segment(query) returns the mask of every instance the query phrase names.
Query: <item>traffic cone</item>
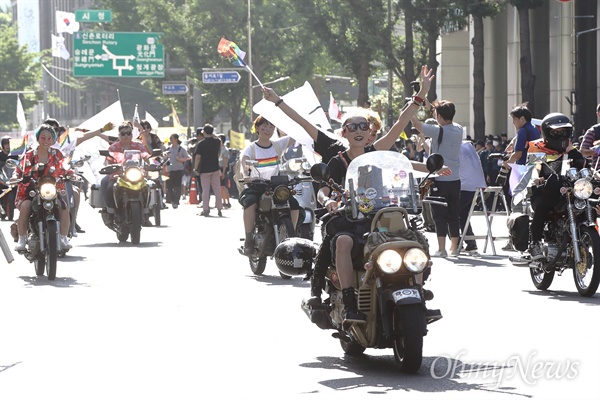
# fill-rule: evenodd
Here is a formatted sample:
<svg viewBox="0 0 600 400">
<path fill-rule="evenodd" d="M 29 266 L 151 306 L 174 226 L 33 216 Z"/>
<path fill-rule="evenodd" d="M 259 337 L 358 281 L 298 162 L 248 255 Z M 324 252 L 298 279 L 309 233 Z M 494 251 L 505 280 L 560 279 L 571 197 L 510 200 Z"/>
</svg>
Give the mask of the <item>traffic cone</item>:
<svg viewBox="0 0 600 400">
<path fill-rule="evenodd" d="M 190 187 L 189 194 L 189 200 L 187 204 L 199 204 L 198 197 L 198 195 L 196 185 L 196 179 L 195 177 L 191 177 Z"/>
</svg>

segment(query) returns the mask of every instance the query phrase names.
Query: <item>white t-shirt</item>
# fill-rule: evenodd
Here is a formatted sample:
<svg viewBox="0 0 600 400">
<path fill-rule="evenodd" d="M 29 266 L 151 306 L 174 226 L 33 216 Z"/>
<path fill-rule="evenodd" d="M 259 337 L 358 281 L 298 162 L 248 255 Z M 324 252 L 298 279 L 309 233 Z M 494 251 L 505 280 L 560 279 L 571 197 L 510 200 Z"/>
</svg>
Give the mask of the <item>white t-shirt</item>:
<svg viewBox="0 0 600 400">
<path fill-rule="evenodd" d="M 246 157 L 250 160 L 255 160 L 259 162 L 256 168 L 252 168 L 250 176 L 268 179 L 272 176 L 279 174 L 279 157 L 289 145 L 290 137 L 286 136 L 281 138 L 271 140 L 271 145 L 267 148 L 262 147 L 255 142 L 253 142 L 246 147 L 243 152 L 242 157 Z"/>
</svg>

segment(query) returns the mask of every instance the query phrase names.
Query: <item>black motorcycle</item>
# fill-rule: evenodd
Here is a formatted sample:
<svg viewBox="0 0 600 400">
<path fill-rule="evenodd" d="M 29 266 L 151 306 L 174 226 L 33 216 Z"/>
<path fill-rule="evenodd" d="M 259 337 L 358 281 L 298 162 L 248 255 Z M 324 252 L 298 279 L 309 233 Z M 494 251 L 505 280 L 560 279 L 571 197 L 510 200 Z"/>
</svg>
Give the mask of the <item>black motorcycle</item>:
<svg viewBox="0 0 600 400">
<path fill-rule="evenodd" d="M 560 275 L 567 269 L 572 269 L 575 284 L 580 296 L 592 297 L 597 290 L 600 282 L 600 237 L 597 230 L 594 207 L 600 194 L 600 180 L 588 169 L 567 168 L 563 173 L 553 173 L 552 177 L 556 179 L 560 188 L 561 199 L 554 208 L 545 224 L 543 237 L 544 259 L 532 261 L 529 256 L 509 257 L 514 266 L 529 267 L 532 281 L 537 289 L 546 290 L 550 287 L 556 273 Z M 513 245 L 517 250 L 527 251 L 530 216 L 533 212 L 527 198 L 523 203 L 524 214 L 512 217 L 510 233 Z M 536 164 L 542 164 L 553 170 L 546 162 L 546 155 L 534 154 L 529 156 L 528 164 L 532 167 Z"/>
<path fill-rule="evenodd" d="M 250 268 L 255 275 L 262 275 L 266 267 L 267 257 L 272 257 L 278 244 L 287 238 L 297 236 L 291 218 L 290 199 L 295 193 L 296 184 L 306 181 L 311 181 L 311 177 L 298 177 L 290 179 L 287 175 L 275 175 L 268 179 L 253 177 L 247 184 L 250 188 L 254 188 L 263 193 L 257 204 L 256 217 L 253 230 L 254 244 L 249 260 Z M 248 160 L 245 165 L 251 169 L 256 166 L 257 162 Z M 280 272 L 281 277 L 290 280 L 290 276 Z M 245 255 L 243 245 L 239 250 L 240 254 Z"/>
</svg>

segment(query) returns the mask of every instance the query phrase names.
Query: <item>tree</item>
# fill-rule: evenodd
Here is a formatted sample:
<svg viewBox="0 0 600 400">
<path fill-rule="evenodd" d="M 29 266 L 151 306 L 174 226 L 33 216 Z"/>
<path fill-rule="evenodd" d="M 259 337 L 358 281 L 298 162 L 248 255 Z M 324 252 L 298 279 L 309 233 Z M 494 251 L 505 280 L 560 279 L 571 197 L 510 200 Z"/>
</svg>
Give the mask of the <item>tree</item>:
<svg viewBox="0 0 600 400">
<path fill-rule="evenodd" d="M 27 46 L 20 46 L 17 39 L 17 32 L 15 27 L 9 23 L 10 19 L 10 15 L 0 12 L 0 91 L 28 91 L 35 90 L 37 83 L 41 78 L 41 68 L 39 62 L 35 60 L 41 55 L 28 52 Z M 8 94 L 0 94 L 0 126 L 9 128 L 17 126 L 16 115 L 16 95 Z M 37 101 L 33 95 L 21 96 L 24 109 L 30 109 Z"/>
<path fill-rule="evenodd" d="M 529 102 L 528 107 L 534 116 L 535 102 L 535 89 L 536 77 L 533 73 L 531 54 L 530 27 L 529 24 L 529 10 L 542 6 L 545 0 L 509 0 L 510 4 L 516 7 L 518 12 L 519 24 L 520 53 L 521 86 L 522 98 L 522 102 Z"/>
</svg>

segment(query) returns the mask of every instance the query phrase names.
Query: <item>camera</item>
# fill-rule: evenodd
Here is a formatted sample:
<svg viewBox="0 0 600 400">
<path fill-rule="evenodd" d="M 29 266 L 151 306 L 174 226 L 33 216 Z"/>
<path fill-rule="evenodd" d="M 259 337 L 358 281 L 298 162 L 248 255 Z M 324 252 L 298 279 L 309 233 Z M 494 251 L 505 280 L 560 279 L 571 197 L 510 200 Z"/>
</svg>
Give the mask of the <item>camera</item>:
<svg viewBox="0 0 600 400">
<path fill-rule="evenodd" d="M 495 184 L 498 186 L 504 186 L 506 182 L 509 170 L 502 165 L 500 170 L 498 173 Z M 490 153 L 487 160 L 498 160 L 507 161 L 510 157 L 510 155 L 505 153 Z"/>
</svg>

